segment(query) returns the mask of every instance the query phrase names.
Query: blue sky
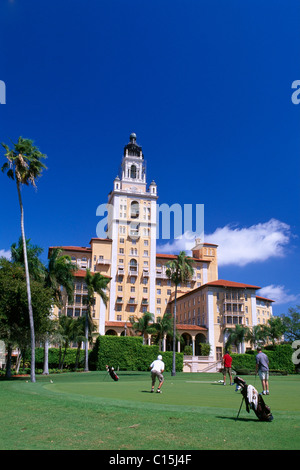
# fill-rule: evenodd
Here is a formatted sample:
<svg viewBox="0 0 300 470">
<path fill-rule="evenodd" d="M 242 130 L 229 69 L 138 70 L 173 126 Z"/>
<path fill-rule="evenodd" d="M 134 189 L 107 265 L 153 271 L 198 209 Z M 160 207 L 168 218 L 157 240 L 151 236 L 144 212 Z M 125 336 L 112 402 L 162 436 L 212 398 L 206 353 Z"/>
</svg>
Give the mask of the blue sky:
<svg viewBox="0 0 300 470">
<path fill-rule="evenodd" d="M 275 299 L 274 312 L 279 314 L 300 303 L 299 206 L 300 106 L 292 103 L 292 82 L 300 79 L 299 45 L 300 41 L 300 5 L 298 1 L 214 0 L 113 1 L 91 0 L 0 0 L 0 79 L 6 84 L 6 105 L 0 105 L 0 141 L 8 143 L 21 136 L 33 139 L 42 152 L 47 154 L 47 169 L 38 183 L 38 190 L 23 188 L 26 236 L 44 249 L 44 262 L 50 245 L 72 245 L 87 246 L 96 233 L 98 205 L 105 203 L 121 162 L 123 148 L 132 132 L 136 133 L 147 162 L 147 182 L 157 181 L 160 204 L 205 204 L 205 240 L 219 244 L 219 277 L 262 286 L 262 295 Z M 0 174 L 0 253 L 5 254 L 20 236 L 19 211 L 16 188 L 6 176 Z M 191 248 L 184 238 L 178 241 L 158 240 L 158 251 L 173 251 Z"/>
</svg>

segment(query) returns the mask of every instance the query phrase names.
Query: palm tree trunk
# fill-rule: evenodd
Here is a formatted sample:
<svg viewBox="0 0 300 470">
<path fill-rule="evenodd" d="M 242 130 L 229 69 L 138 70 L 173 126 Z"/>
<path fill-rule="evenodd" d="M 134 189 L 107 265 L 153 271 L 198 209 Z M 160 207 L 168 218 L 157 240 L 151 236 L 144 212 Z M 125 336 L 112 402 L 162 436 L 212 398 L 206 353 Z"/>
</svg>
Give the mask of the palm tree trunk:
<svg viewBox="0 0 300 470">
<path fill-rule="evenodd" d="M 11 363 L 12 349 L 13 351 L 12 344 L 10 343 L 8 343 L 7 348 L 6 365 L 6 371 L 5 378 L 10 378 L 11 376 Z"/>
<path fill-rule="evenodd" d="M 49 344 L 48 337 L 46 337 L 44 344 L 44 364 L 43 375 L 49 375 Z"/>
<path fill-rule="evenodd" d="M 85 330 L 85 339 L 86 337 L 85 346 L 85 372 L 87 372 L 89 371 L 88 362 L 88 310 L 90 309 L 87 309 L 86 312 Z"/>
<path fill-rule="evenodd" d="M 17 187 L 20 207 L 21 215 L 21 231 L 23 244 L 24 260 L 26 281 L 27 293 L 29 314 L 29 318 L 31 338 L 31 382 L 36 382 L 35 373 L 35 338 L 34 325 L 31 295 L 30 281 L 28 265 L 27 254 L 27 248 L 25 235 L 24 224 L 24 211 L 22 201 L 19 181 L 17 179 Z"/>
<path fill-rule="evenodd" d="M 76 353 L 75 366 L 75 370 L 77 370 L 79 366 L 80 353 L 82 341 L 78 341 L 78 344 Z"/>
<path fill-rule="evenodd" d="M 173 354 L 172 367 L 172 371 L 171 375 L 174 376 L 176 375 L 176 350 L 175 352 L 176 344 L 176 310 L 177 292 L 177 284 L 175 284 L 175 295 L 174 306 L 173 325 Z"/>
<path fill-rule="evenodd" d="M 66 354 L 68 344 L 67 343 L 66 341 L 65 343 L 65 348 L 64 346 L 63 356 L 61 362 L 61 370 L 63 370 L 64 362 Z"/>
</svg>

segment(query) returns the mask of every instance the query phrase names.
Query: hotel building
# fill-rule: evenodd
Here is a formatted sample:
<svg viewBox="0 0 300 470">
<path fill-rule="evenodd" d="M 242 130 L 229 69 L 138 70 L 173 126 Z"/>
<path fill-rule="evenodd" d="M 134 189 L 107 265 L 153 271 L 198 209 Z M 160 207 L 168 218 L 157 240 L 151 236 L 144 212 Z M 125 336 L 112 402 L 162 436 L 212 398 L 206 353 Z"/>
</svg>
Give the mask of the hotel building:
<svg viewBox="0 0 300 470">
<path fill-rule="evenodd" d="M 93 319 L 97 327 L 97 334 L 110 334 L 123 335 L 128 333 L 132 316 L 139 317 L 148 311 L 154 314 L 155 318 L 163 316 L 165 312 L 174 312 L 174 287 L 166 275 L 167 263 L 177 256 L 157 252 L 156 246 L 157 232 L 157 185 L 153 180 L 147 188 L 145 162 L 142 149 L 137 143 L 135 134 L 131 134 L 129 143 L 124 147 L 120 175 L 115 178 L 112 191 L 108 195 L 107 237 L 91 238 L 88 246 L 62 246 L 64 253 L 69 255 L 78 268 L 75 278 L 74 302 L 70 305 L 65 297 L 64 307 L 60 311 L 56 310 L 56 315 L 67 315 L 75 318 L 85 314 L 84 297 L 86 293 L 84 278 L 87 267 L 94 273 L 98 272 L 110 278 L 107 293 L 109 299 L 106 306 L 97 294 L 93 312 Z M 251 327 L 257 324 L 266 322 L 272 314 L 272 300 L 256 296 L 257 286 L 218 279 L 217 245 L 205 243 L 196 238 L 192 252 L 194 275 L 186 284 L 178 286 L 177 306 L 176 311 L 177 329 L 186 344 L 192 346 L 193 355 L 199 355 L 200 343 L 207 342 L 211 345 L 210 362 L 218 361 L 222 356 L 227 333 L 224 329 L 239 324 Z M 171 341 L 166 337 L 162 345 L 164 350 L 171 348 Z M 178 350 L 183 350 L 183 343 L 178 341 Z M 186 366 L 188 370 L 192 370 L 192 366 Z M 49 253 L 55 247 L 49 247 Z"/>
</svg>

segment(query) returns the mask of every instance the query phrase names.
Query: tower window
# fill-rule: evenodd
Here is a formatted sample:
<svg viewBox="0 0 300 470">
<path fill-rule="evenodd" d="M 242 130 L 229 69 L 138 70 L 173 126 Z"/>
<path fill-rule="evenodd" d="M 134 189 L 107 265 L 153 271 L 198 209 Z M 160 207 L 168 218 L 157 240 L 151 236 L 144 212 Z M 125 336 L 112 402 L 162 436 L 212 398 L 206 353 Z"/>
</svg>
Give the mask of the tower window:
<svg viewBox="0 0 300 470">
<path fill-rule="evenodd" d="M 132 179 L 136 179 L 137 170 L 135 165 L 132 165 L 130 169 L 130 176 Z"/>
<path fill-rule="evenodd" d="M 131 214 L 131 218 L 138 218 L 139 216 L 139 203 L 136 201 L 132 201 L 131 204 L 131 212 L 130 210 Z"/>
</svg>

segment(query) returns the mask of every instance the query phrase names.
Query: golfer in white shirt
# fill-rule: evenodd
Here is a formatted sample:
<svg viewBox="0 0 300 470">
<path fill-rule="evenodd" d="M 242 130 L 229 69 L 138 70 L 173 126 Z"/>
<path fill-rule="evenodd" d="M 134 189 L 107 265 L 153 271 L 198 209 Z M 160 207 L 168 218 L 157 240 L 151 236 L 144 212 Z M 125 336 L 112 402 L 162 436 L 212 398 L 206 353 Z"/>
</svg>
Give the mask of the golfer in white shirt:
<svg viewBox="0 0 300 470">
<path fill-rule="evenodd" d="M 162 356 L 158 354 L 157 360 L 153 361 L 151 365 L 150 365 L 152 381 L 152 386 L 151 393 L 155 392 L 154 391 L 154 387 L 156 379 L 157 377 L 159 381 L 158 389 L 157 387 L 157 393 L 161 393 L 161 387 L 164 381 L 163 373 L 165 368 L 165 364 L 162 360 Z"/>
</svg>

